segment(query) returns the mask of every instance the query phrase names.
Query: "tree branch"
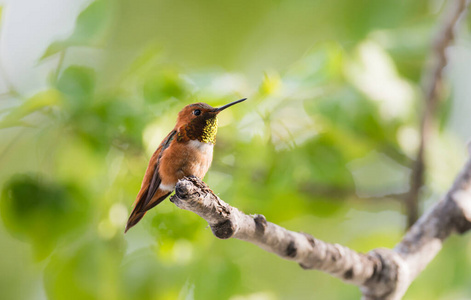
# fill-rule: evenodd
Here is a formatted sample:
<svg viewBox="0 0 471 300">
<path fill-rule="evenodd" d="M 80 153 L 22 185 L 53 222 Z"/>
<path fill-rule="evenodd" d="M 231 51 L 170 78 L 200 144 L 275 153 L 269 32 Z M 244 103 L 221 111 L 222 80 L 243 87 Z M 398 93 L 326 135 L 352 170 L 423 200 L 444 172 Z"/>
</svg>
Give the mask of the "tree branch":
<svg viewBox="0 0 471 300">
<path fill-rule="evenodd" d="M 282 258 L 299 263 L 302 268 L 319 270 L 337 277 L 346 282 L 359 286 L 363 294 L 363 299 L 400 299 L 414 279 L 438 253 L 444 240 L 454 232 L 463 233 L 471 228 L 471 159 L 466 165 L 445 197 L 417 222 L 394 249 L 375 249 L 366 254 L 359 253 L 342 245 L 326 243 L 307 234 L 294 232 L 267 221 L 263 215 L 247 215 L 236 208 L 229 205 L 216 196 L 208 186 L 196 177 L 186 177 L 177 183 L 175 193 L 170 199 L 177 207 L 196 213 L 208 222 L 214 235 L 221 239 L 235 238 L 255 244 L 265 250 L 276 254 Z"/>
<path fill-rule="evenodd" d="M 434 127 L 434 121 L 439 100 L 439 96 L 442 84 L 443 70 L 447 64 L 446 49 L 454 40 L 454 36 L 453 31 L 460 17 L 466 10 L 468 0 L 454 0 L 449 2 L 449 6 L 446 14 L 437 32 L 432 48 L 429 65 L 426 69 L 423 81 L 423 89 L 424 97 L 422 117 L 420 128 L 420 137 L 419 146 L 416 159 L 412 168 L 411 179 L 411 188 L 405 202 L 408 219 L 408 227 L 412 226 L 418 218 L 419 210 L 419 198 L 420 190 L 424 183 L 425 163 L 425 151 Z"/>
</svg>

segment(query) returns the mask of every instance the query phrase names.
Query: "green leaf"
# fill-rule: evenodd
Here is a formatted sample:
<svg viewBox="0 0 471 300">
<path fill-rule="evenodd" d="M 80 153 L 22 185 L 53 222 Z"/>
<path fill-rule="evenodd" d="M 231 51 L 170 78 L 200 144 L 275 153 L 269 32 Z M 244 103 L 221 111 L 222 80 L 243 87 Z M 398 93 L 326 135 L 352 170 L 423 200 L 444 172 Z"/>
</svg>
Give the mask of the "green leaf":
<svg viewBox="0 0 471 300">
<path fill-rule="evenodd" d="M 61 94 L 55 89 L 50 89 L 43 91 L 39 92 L 24 102 L 20 105 L 14 108 L 4 117 L 0 121 L 0 129 L 5 128 L 24 125 L 25 123 L 20 121 L 21 119 L 31 114 L 44 108 L 53 106 L 58 105 L 62 102 Z"/>
<path fill-rule="evenodd" d="M 78 66 L 70 66 L 62 73 L 58 80 L 57 85 L 57 89 L 68 97 L 71 105 L 75 107 L 79 107 L 85 104 L 90 102 L 94 92 L 95 86 L 95 71 L 90 68 Z"/>
<path fill-rule="evenodd" d="M 86 204 L 81 197 L 81 193 L 72 186 L 56 183 L 46 182 L 38 175 L 16 175 L 8 182 L 3 191 L 1 206 L 1 216 L 7 229 L 14 235 L 20 239 L 24 239 L 32 244 L 36 259 L 43 259 L 54 249 L 55 245 L 60 237 L 65 235 L 85 222 L 86 208 Z"/>
<path fill-rule="evenodd" d="M 62 51 L 71 46 L 86 46 L 99 47 L 103 44 L 103 40 L 106 34 L 109 25 L 110 15 L 109 3 L 105 0 L 97 0 L 89 5 L 86 9 L 81 12 L 77 18 L 74 32 L 69 37 L 65 39 L 53 42 L 46 50 L 40 59 L 42 60 Z"/>
</svg>

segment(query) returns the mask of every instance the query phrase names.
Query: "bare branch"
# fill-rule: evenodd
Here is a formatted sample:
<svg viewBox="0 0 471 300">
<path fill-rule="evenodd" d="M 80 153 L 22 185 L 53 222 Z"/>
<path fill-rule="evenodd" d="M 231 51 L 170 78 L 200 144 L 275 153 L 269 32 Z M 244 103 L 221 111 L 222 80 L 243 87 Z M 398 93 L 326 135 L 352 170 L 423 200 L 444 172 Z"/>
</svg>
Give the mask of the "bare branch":
<svg viewBox="0 0 471 300">
<path fill-rule="evenodd" d="M 418 218 L 418 210 L 420 190 L 424 183 L 425 163 L 425 150 L 430 139 L 433 127 L 439 100 L 439 96 L 442 84 L 443 70 L 447 64 L 446 49 L 454 40 L 454 36 L 453 31 L 460 17 L 466 10 L 468 0 L 453 0 L 449 2 L 449 6 L 445 16 L 437 32 L 433 46 L 429 64 L 424 75 L 423 86 L 424 99 L 421 125 L 420 126 L 420 141 L 416 159 L 412 169 L 411 178 L 411 188 L 409 194 L 406 199 L 406 209 L 408 217 L 408 227 L 412 226 Z"/>
<path fill-rule="evenodd" d="M 401 255 L 408 264 L 410 275 L 410 280 L 414 279 L 427 265 L 436 255 L 440 251 L 443 242 L 452 232 L 463 233 L 467 231 L 471 228 L 471 161 L 468 161 L 465 167 L 443 200 L 433 207 L 428 213 L 424 214 L 410 230 L 399 244 L 395 247 L 395 251 Z"/>
<path fill-rule="evenodd" d="M 463 233 L 471 228 L 471 159 L 442 201 L 437 204 L 417 222 L 394 249 L 375 249 L 366 254 L 359 253 L 342 245 L 326 243 L 307 234 L 294 232 L 269 222 L 261 215 L 247 215 L 224 202 L 212 192 L 205 183 L 195 177 L 186 177 L 177 183 L 175 193 L 170 200 L 180 208 L 196 213 L 208 222 L 214 235 L 220 239 L 237 238 L 254 244 L 285 259 L 297 262 L 303 269 L 316 269 L 330 274 L 352 284 L 359 286 L 365 299 L 400 299 L 414 279 L 438 253 L 444 240 L 454 232 Z"/>
<path fill-rule="evenodd" d="M 358 285 L 362 284 L 372 276 L 378 260 L 358 253 L 338 244 L 329 244 L 314 238 L 308 234 L 293 232 L 267 221 L 264 216 L 260 215 L 249 216 L 221 200 L 201 181 L 194 176 L 180 181 L 177 185 L 175 194 L 171 199 L 178 207 L 195 212 L 208 222 L 215 236 L 221 239 L 235 238 L 250 242 L 259 246 L 265 250 L 276 254 L 282 258 L 295 261 L 306 269 L 318 269 Z"/>
</svg>

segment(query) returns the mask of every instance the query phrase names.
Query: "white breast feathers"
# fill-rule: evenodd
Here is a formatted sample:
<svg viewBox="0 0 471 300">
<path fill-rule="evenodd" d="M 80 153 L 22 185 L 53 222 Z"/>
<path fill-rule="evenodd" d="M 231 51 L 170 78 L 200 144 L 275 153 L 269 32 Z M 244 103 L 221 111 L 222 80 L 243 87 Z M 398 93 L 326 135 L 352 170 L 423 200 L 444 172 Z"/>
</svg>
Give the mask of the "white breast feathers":
<svg viewBox="0 0 471 300">
<path fill-rule="evenodd" d="M 204 155 L 211 155 L 212 157 L 213 149 L 213 144 L 201 142 L 198 140 L 190 140 L 189 143 L 190 146 L 198 150 Z"/>
</svg>

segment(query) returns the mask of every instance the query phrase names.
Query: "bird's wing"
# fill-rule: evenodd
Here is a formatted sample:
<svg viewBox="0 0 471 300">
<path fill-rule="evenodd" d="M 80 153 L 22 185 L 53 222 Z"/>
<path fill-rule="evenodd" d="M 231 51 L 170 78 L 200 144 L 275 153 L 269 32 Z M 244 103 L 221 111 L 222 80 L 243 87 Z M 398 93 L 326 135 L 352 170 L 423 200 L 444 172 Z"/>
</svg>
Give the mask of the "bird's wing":
<svg viewBox="0 0 471 300">
<path fill-rule="evenodd" d="M 156 205 L 166 198 L 171 192 L 167 192 L 162 195 L 156 195 L 159 185 L 160 187 L 161 179 L 158 170 L 161 156 L 164 150 L 168 148 L 176 134 L 174 129 L 162 142 L 152 156 L 143 179 L 140 190 L 134 203 L 134 207 L 128 220 L 125 231 L 126 232 L 132 227 L 139 222 L 148 210 Z M 158 199 L 149 205 L 149 204 L 155 195 Z"/>
<path fill-rule="evenodd" d="M 136 199 L 134 209 L 140 210 L 145 207 L 150 201 L 155 194 L 157 190 L 160 185 L 161 181 L 158 170 L 161 156 L 164 150 L 168 148 L 171 142 L 174 138 L 176 134 L 176 130 L 172 130 L 162 142 L 154 153 L 151 158 L 142 182 L 141 187 Z"/>
</svg>

